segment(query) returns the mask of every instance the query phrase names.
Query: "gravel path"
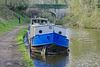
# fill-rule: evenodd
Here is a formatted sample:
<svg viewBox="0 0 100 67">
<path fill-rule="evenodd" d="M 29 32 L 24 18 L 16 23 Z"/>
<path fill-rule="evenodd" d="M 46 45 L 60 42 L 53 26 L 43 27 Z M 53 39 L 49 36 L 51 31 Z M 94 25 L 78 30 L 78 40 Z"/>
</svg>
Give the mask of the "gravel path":
<svg viewBox="0 0 100 67">
<path fill-rule="evenodd" d="M 22 25 L 22 26 L 19 27 L 21 28 L 18 28 L 8 33 L 1 36 L 0 37 L 0 67 L 24 67 L 23 61 L 21 60 L 20 59 L 21 54 L 17 51 L 18 46 L 15 46 L 15 42 L 17 42 L 15 40 L 17 32 L 25 26 L 26 25 Z"/>
</svg>

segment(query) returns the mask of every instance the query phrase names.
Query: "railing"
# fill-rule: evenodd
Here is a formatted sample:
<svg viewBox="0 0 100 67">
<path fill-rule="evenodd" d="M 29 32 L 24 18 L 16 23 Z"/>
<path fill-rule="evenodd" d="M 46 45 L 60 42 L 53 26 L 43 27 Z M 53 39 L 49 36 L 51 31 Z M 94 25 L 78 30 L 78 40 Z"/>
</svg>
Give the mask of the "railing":
<svg viewBox="0 0 100 67">
<path fill-rule="evenodd" d="M 59 9 L 68 8 L 68 4 L 35 4 L 29 8 L 37 8 L 50 9 Z"/>
</svg>

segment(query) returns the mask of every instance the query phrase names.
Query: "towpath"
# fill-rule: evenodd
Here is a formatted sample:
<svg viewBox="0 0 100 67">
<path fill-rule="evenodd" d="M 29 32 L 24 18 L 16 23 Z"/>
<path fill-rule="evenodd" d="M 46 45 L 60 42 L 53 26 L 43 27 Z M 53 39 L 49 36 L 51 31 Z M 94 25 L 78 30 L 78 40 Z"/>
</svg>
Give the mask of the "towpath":
<svg viewBox="0 0 100 67">
<path fill-rule="evenodd" d="M 20 27 L 8 33 L 1 36 L 0 37 L 0 67 L 24 67 L 23 61 L 21 60 L 20 59 L 21 54 L 17 51 L 18 47 L 19 46 L 15 46 L 15 44 L 16 40 L 15 40 L 17 32 L 25 26 L 27 25 L 21 25 Z"/>
</svg>

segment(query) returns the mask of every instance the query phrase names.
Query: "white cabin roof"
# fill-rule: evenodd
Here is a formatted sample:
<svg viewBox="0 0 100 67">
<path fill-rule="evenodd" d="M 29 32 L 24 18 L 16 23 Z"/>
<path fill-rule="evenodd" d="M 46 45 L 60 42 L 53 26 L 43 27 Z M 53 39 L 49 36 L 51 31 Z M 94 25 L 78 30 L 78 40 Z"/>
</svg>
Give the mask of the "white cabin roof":
<svg viewBox="0 0 100 67">
<path fill-rule="evenodd" d="M 47 20 L 49 19 L 41 18 L 31 18 L 31 20 Z"/>
</svg>

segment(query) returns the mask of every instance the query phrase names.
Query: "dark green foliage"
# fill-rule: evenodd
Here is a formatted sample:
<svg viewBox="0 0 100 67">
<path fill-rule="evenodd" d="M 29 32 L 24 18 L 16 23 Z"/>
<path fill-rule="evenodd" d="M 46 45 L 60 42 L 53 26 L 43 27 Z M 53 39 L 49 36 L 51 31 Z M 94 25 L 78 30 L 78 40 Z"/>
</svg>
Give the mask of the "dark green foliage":
<svg viewBox="0 0 100 67">
<path fill-rule="evenodd" d="M 25 6 L 21 4 L 15 8 L 19 10 L 19 11 L 24 10 L 26 10 L 28 7 L 28 5 L 25 5 Z"/>
<path fill-rule="evenodd" d="M 14 11 L 19 10 L 20 11 L 21 10 L 25 10 L 28 6 L 28 0 L 1 0 L 1 3 L 0 4 L 5 6 Z"/>
</svg>

